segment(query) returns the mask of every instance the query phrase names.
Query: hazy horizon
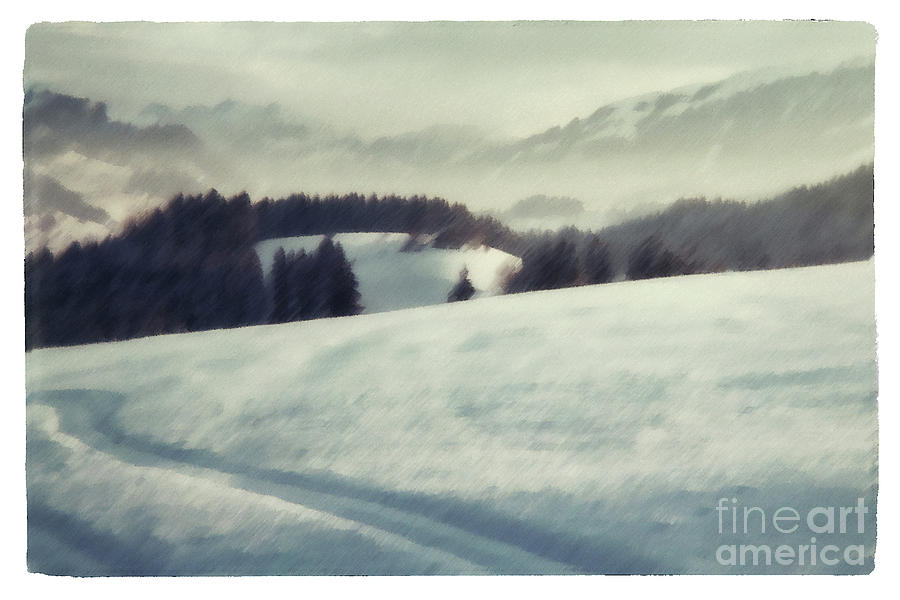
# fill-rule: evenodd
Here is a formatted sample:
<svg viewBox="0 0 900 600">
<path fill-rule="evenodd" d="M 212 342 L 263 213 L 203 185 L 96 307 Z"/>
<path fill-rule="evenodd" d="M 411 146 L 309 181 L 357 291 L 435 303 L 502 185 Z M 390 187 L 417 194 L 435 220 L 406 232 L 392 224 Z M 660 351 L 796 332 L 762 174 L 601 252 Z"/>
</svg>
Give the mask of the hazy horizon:
<svg viewBox="0 0 900 600">
<path fill-rule="evenodd" d="M 107 102 L 113 119 L 132 120 L 149 104 L 164 103 L 177 108 L 217 104 L 227 100 L 264 105 L 276 102 L 295 118 L 313 119 L 369 137 L 396 134 L 447 124 L 475 126 L 490 136 L 519 138 L 591 113 L 601 105 L 652 92 L 717 81 L 743 72 L 767 69 L 790 73 L 829 70 L 848 60 L 874 57 L 874 28 L 861 22 L 680 21 L 572 22 L 527 21 L 523 22 L 213 23 L 42 23 L 31 26 L 26 39 L 25 88 L 36 85 Z"/>
<path fill-rule="evenodd" d="M 27 240 L 55 245 L 86 236 L 102 237 L 129 216 L 162 203 L 176 193 L 198 193 L 214 188 L 227 195 L 246 191 L 255 199 L 304 192 L 314 194 L 368 193 L 437 196 L 503 217 L 526 198 L 571 199 L 584 210 L 553 214 L 544 208 L 510 223 L 514 228 L 576 226 L 595 229 L 659 209 L 683 197 L 762 199 L 796 186 L 818 183 L 874 160 L 874 28 L 859 22 L 541 22 L 323 23 L 42 23 L 31 26 L 26 37 L 25 88 L 91 100 L 92 106 L 62 99 L 60 106 L 37 107 L 43 100 L 32 94 L 26 105 L 26 171 L 33 184 L 25 193 L 33 214 L 26 218 Z"/>
</svg>

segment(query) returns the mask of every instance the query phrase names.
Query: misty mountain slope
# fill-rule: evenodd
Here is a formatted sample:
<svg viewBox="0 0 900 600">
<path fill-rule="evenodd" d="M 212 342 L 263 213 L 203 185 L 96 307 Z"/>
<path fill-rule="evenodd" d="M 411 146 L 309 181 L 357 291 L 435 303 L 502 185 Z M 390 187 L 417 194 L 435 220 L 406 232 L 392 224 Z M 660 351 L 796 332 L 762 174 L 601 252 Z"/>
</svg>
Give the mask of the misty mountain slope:
<svg viewBox="0 0 900 600">
<path fill-rule="evenodd" d="M 724 81 L 644 96 L 604 106 L 590 115 L 512 143 L 476 152 L 465 163 L 476 170 L 482 165 L 493 165 L 492 180 L 510 182 L 503 195 L 515 191 L 520 198 L 539 193 L 580 198 L 596 214 L 580 216 L 580 224 L 589 216 L 593 227 L 608 225 L 621 205 L 646 208 L 670 203 L 679 197 L 699 195 L 756 199 L 802 183 L 826 179 L 874 159 L 874 65 L 849 64 L 830 72 L 765 79 L 760 74 L 736 76 Z"/>
<path fill-rule="evenodd" d="M 874 65 L 857 64 L 842 67 L 830 72 L 765 78 L 762 73 L 740 74 L 722 81 L 659 92 L 625 100 L 602 107 L 586 118 L 575 118 L 565 126 L 551 128 L 509 147 L 504 154 L 497 150 L 496 159 L 502 161 L 515 160 L 528 161 L 547 158 L 562 159 L 566 154 L 599 155 L 611 151 L 642 149 L 662 153 L 673 151 L 710 150 L 710 144 L 723 143 L 732 151 L 753 151 L 770 136 L 787 134 L 794 137 L 778 141 L 805 143 L 828 138 L 834 145 L 836 133 L 852 132 L 859 137 L 844 142 L 846 146 L 860 147 L 871 152 L 871 116 L 874 106 L 873 86 Z M 834 124 L 831 128 L 819 128 L 825 120 Z M 797 129 L 785 133 L 785 124 Z M 857 126 L 841 128 L 839 124 Z"/>
<path fill-rule="evenodd" d="M 498 297 L 370 315 L 31 351 L 26 355 L 29 524 L 29 565 L 42 572 L 83 574 L 332 573 L 761 572 L 753 567 L 721 567 L 714 559 L 718 545 L 731 543 L 808 544 L 810 532 L 717 535 L 715 503 L 723 497 L 773 512 L 777 507 L 852 506 L 862 497 L 874 514 L 877 427 L 873 262 L 868 261 L 827 267 L 682 277 Z M 817 536 L 820 544 L 865 544 L 865 565 L 767 567 L 765 572 L 869 572 L 872 567 L 874 524 L 869 514 L 864 532 Z"/>
<path fill-rule="evenodd" d="M 174 194 L 201 192 L 213 187 L 227 195 L 247 191 L 253 198 L 284 196 L 301 190 L 315 195 L 348 192 L 439 196 L 468 205 L 473 210 L 503 212 L 520 200 L 536 195 L 574 198 L 586 208 L 577 215 L 561 214 L 550 221 L 597 229 L 620 222 L 629 215 L 652 213 L 682 197 L 705 196 L 755 200 L 794 186 L 820 181 L 872 161 L 874 149 L 874 65 L 858 60 L 824 73 L 787 74 L 774 70 L 740 74 L 721 80 L 624 99 L 558 126 L 518 139 L 502 138 L 466 123 L 441 124 L 369 138 L 353 130 L 337 128 L 284 110 L 278 102 L 256 105 L 229 100 L 203 105 L 152 104 L 135 117 L 135 123 L 111 120 L 101 99 L 78 98 L 48 91 L 28 91 L 25 108 L 26 168 L 56 181 L 114 218 L 107 230 L 137 211 L 162 204 Z M 57 214 L 58 225 L 29 216 L 30 239 L 56 245 L 85 236 Z"/>
<path fill-rule="evenodd" d="M 801 266 L 867 259 L 874 254 L 874 172 L 871 164 L 820 184 L 795 188 L 763 201 L 747 203 L 723 200 L 683 199 L 660 212 L 603 229 L 597 234 L 610 246 L 617 272 L 625 274 L 630 254 L 648 237 L 654 238 L 699 272 Z"/>
<path fill-rule="evenodd" d="M 595 228 L 615 221 L 619 212 L 668 204 L 680 196 L 701 195 L 756 199 L 796 185 L 824 179 L 873 159 L 874 65 L 865 61 L 854 61 L 826 73 L 795 74 L 772 70 L 738 74 L 728 79 L 647 94 L 600 107 L 590 115 L 518 140 L 497 140 L 465 124 L 436 126 L 367 140 L 352 132 L 339 132 L 310 120 L 295 124 L 277 106 L 255 107 L 234 103 L 178 110 L 157 108 L 147 123 L 166 125 L 180 123 L 204 132 L 220 146 L 242 153 L 244 162 L 223 180 L 259 194 L 282 195 L 296 190 L 296 182 L 283 183 L 283 172 L 300 173 L 304 189 L 323 192 L 356 189 L 414 194 L 425 191 L 463 202 L 477 210 L 502 208 L 531 195 L 570 196 L 581 200 L 589 211 L 577 221 Z M 233 132 L 253 131 L 253 140 Z"/>
<path fill-rule="evenodd" d="M 348 233 L 335 235 L 331 238 L 343 247 L 357 278 L 364 312 L 371 313 L 444 303 L 450 291 L 459 280 L 461 271 L 467 268 L 469 278 L 475 289 L 474 298 L 502 294 L 504 277 L 521 267 L 521 259 L 496 249 L 484 246 L 475 248 L 443 249 L 424 246 L 403 250 L 411 241 L 408 233 Z M 270 274 L 274 254 L 280 247 L 286 251 L 313 253 L 324 236 L 300 236 L 267 240 L 255 245 L 265 275 Z"/>
</svg>

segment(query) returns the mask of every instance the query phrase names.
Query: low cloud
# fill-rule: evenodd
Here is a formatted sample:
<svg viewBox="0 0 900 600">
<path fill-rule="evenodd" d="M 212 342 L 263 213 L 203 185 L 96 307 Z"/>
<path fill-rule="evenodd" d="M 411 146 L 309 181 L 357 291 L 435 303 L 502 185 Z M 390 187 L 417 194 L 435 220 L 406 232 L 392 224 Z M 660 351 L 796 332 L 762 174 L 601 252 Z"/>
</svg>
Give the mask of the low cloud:
<svg viewBox="0 0 900 600">
<path fill-rule="evenodd" d="M 56 224 L 55 219 L 48 221 L 45 217 L 50 213 L 57 211 L 75 218 L 83 222 L 87 221 L 105 225 L 111 220 L 109 214 L 101 208 L 88 204 L 82 195 L 67 188 L 51 177 L 35 174 L 29 171 L 25 175 L 24 186 L 25 197 L 24 206 L 25 216 L 44 214 L 39 225 L 44 232 Z"/>
<path fill-rule="evenodd" d="M 573 218 L 582 214 L 585 210 L 583 203 L 577 199 L 565 196 L 560 197 L 541 195 L 534 195 L 519 201 L 506 211 L 505 216 L 512 218 L 536 218 L 559 217 Z"/>
<path fill-rule="evenodd" d="M 201 147 L 200 140 L 185 125 L 153 125 L 146 127 L 138 127 L 132 124 L 108 119 L 106 104 L 45 90 L 30 90 L 26 93 L 23 117 L 24 150 L 26 158 L 57 154 L 72 150 L 92 158 L 100 158 L 116 165 L 143 155 L 158 160 L 166 157 L 178 160 L 187 159 Z"/>
<path fill-rule="evenodd" d="M 122 191 L 126 193 L 135 193 L 167 197 L 182 193 L 186 194 L 204 192 L 203 186 L 197 179 L 186 173 L 175 170 L 167 171 L 161 171 L 150 169 L 135 171 L 130 178 Z"/>
</svg>

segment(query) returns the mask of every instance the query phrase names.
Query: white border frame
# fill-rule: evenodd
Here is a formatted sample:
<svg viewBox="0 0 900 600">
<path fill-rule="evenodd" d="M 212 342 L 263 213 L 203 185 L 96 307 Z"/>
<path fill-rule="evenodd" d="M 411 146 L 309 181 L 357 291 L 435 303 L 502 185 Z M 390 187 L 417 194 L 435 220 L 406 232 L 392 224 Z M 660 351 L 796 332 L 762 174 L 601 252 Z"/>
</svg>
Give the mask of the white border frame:
<svg viewBox="0 0 900 600">
<path fill-rule="evenodd" d="M 164 0 L 148 4 L 126 4 L 109 0 L 89 0 L 78 3 L 49 0 L 35 5 L 8 6 L 2 26 L 3 67 L 2 170 L 6 198 L 0 205 L 0 279 L 3 283 L 2 320 L 3 442 L 2 551 L 0 567 L 5 589 L 15 598 L 18 586 L 28 586 L 21 594 L 83 598 L 158 598 L 161 594 L 187 597 L 202 594 L 228 598 L 257 593 L 304 594 L 455 597 L 464 593 L 517 595 L 527 597 L 579 593 L 595 596 L 613 594 L 678 597 L 714 594 L 725 598 L 755 598 L 775 592 L 778 597 L 809 593 L 822 597 L 878 594 L 882 587 L 897 589 L 898 533 L 897 413 L 898 381 L 897 255 L 898 191 L 895 178 L 897 83 L 897 24 L 887 3 L 867 0 L 756 1 L 739 6 L 711 0 L 658 1 L 618 3 L 614 6 L 569 1 L 492 3 L 465 0 L 425 3 L 408 1 L 333 1 L 325 4 L 286 6 L 266 0 L 228 7 L 219 3 Z M 879 34 L 876 55 L 876 297 L 879 361 L 880 473 L 876 567 L 872 575 L 852 577 L 788 577 L 756 576 L 647 577 L 353 578 L 254 578 L 76 579 L 27 574 L 25 567 L 24 396 L 24 360 L 23 269 L 21 125 L 24 37 L 27 26 L 38 21 L 93 20 L 217 21 L 504 20 L 541 20 L 708 19 L 826 19 L 872 22 Z"/>
</svg>

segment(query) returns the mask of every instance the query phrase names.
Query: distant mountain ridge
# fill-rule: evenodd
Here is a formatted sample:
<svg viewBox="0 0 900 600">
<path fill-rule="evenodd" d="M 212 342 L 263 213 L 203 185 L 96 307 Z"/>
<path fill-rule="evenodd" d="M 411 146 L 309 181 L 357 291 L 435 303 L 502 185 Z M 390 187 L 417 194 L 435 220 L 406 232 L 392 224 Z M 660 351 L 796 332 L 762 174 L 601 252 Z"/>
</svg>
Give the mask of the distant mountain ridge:
<svg viewBox="0 0 900 600">
<path fill-rule="evenodd" d="M 110 120 L 103 104 L 45 91 L 28 93 L 25 109 L 26 169 L 50 179 L 110 216 L 108 226 L 59 212 L 52 203 L 33 198 L 34 211 L 26 221 L 26 245 L 32 249 L 48 243 L 57 250 L 76 238 L 103 237 L 134 212 L 161 205 L 177 192 L 198 193 L 213 187 L 227 194 L 248 191 L 254 198 L 285 196 L 298 190 L 323 194 L 349 192 L 439 196 L 498 214 L 530 196 L 569 197 L 583 204 L 585 211 L 545 217 L 556 224 L 596 229 L 622 222 L 625 218 L 653 213 L 682 197 L 723 197 L 753 200 L 774 195 L 791 187 L 825 180 L 874 160 L 874 65 L 861 60 L 824 73 L 790 74 L 759 73 L 738 75 L 725 80 L 644 95 L 601 106 L 591 114 L 518 140 L 496 140 L 468 126 L 444 125 L 369 140 L 313 122 L 300 122 L 277 105 L 253 106 L 232 101 L 177 109 L 161 104 L 149 106 L 132 124 Z"/>
<path fill-rule="evenodd" d="M 575 117 L 567 125 L 553 127 L 515 142 L 494 147 L 487 154 L 500 162 L 562 156 L 573 153 L 589 156 L 645 145 L 653 146 L 664 141 L 671 145 L 670 136 L 677 135 L 676 146 L 683 149 L 685 142 L 700 144 L 721 141 L 734 136 L 734 127 L 723 128 L 723 121 L 755 128 L 762 126 L 769 128 L 787 123 L 809 127 L 823 116 L 833 118 L 836 124 L 847 118 L 863 118 L 873 111 L 874 64 L 850 63 L 827 73 L 794 74 L 766 81 L 759 73 L 740 74 L 721 81 L 656 92 L 604 105 L 585 118 Z M 761 130 L 746 139 L 762 135 Z M 796 116 L 804 120 L 793 121 Z"/>
<path fill-rule="evenodd" d="M 874 66 L 845 66 L 829 73 L 794 76 L 763 83 L 754 78 L 734 78 L 713 84 L 643 96 L 602 107 L 586 118 L 579 118 L 524 139 L 483 149 L 469 157 L 466 163 L 477 170 L 479 164 L 491 165 L 493 179 L 508 181 L 519 198 L 541 193 L 579 198 L 594 215 L 580 225 L 596 227 L 615 224 L 606 214 L 621 206 L 639 204 L 660 207 L 684 196 L 728 197 L 753 200 L 772 195 L 793 186 L 826 179 L 874 159 Z"/>
</svg>

